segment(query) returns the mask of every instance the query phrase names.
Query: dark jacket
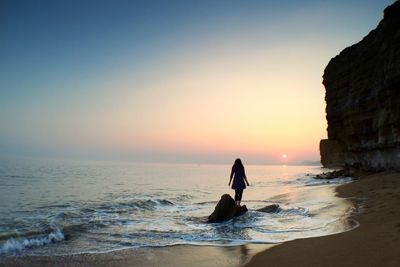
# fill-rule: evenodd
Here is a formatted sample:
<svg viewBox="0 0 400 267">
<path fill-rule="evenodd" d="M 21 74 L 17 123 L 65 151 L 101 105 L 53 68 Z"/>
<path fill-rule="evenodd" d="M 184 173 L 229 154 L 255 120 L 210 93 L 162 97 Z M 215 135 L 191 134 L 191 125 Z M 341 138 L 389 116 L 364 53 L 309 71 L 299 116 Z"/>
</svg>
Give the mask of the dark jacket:
<svg viewBox="0 0 400 267">
<path fill-rule="evenodd" d="M 233 166 L 232 169 L 231 174 L 231 178 L 233 174 L 234 176 L 232 185 L 232 189 L 236 189 L 234 190 L 241 189 L 245 189 L 246 187 L 245 180 L 244 180 L 246 177 L 244 167 L 238 166 Z"/>
</svg>

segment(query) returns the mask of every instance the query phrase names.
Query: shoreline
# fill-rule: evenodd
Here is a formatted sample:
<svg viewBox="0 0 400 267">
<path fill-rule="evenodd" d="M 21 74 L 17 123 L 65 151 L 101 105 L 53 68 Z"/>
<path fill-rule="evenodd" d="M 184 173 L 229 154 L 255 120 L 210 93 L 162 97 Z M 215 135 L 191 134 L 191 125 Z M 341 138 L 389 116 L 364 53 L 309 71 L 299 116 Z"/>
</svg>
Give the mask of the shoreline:
<svg viewBox="0 0 400 267">
<path fill-rule="evenodd" d="M 0 266 L 5 266 L 9 267 L 16 266 L 41 266 L 39 267 L 54 266 L 132 266 L 151 267 L 155 266 L 172 267 L 185 267 L 189 266 L 202 267 L 216 266 L 223 267 L 242 266 L 248 262 L 254 255 L 278 244 L 245 244 L 247 245 L 229 246 L 207 246 L 185 245 L 178 245 L 165 247 L 143 248 L 136 249 L 132 248 L 125 249 L 104 253 L 88 253 L 54 256 L 24 256 L 10 257 L 0 260 Z"/>
<path fill-rule="evenodd" d="M 268 265 L 277 266 L 335 266 L 352 266 L 356 265 L 369 266 L 396 266 L 400 259 L 400 213 L 395 210 L 400 204 L 400 173 L 379 173 L 365 176 L 351 183 L 338 186 L 334 188 L 338 196 L 352 202 L 357 210 L 350 215 L 349 219 L 355 220 L 361 225 L 351 230 L 326 236 L 321 236 L 295 240 L 277 244 L 252 244 L 233 246 L 211 246 L 179 245 L 167 247 L 161 247 L 134 249 L 126 249 L 104 253 L 87 253 L 59 256 L 27 256 L 3 258 L 0 262 L 0 266 L 139 266 L 149 267 L 154 266 L 213 266 L 226 267 L 235 266 L 256 267 Z M 386 231 L 380 229 L 373 221 L 383 219 L 382 214 L 391 213 L 390 220 L 382 220 L 396 223 L 391 227 L 383 227 Z M 389 233 L 393 227 L 397 231 L 393 236 L 392 245 L 387 244 L 387 236 L 381 234 L 376 238 L 374 233 Z M 389 198 L 394 198 L 398 205 L 393 205 L 393 201 L 386 205 L 381 204 Z M 388 195 L 382 199 L 375 196 L 381 194 L 380 190 L 387 191 Z M 388 248 L 386 253 L 375 253 L 382 247 Z M 374 260 L 365 257 L 370 255 L 370 250 L 374 250 Z M 377 204 L 379 209 L 374 209 Z M 361 232 L 362 238 L 358 238 Z M 362 198 L 362 204 L 359 203 Z"/>
<path fill-rule="evenodd" d="M 385 172 L 366 175 L 351 183 L 339 186 L 335 189 L 339 197 L 350 199 L 360 199 L 364 200 L 358 212 L 349 217 L 355 220 L 361 225 L 353 230 L 327 236 L 294 240 L 286 242 L 256 254 L 244 267 L 274 266 L 398 266 L 400 262 L 400 172 Z"/>
</svg>

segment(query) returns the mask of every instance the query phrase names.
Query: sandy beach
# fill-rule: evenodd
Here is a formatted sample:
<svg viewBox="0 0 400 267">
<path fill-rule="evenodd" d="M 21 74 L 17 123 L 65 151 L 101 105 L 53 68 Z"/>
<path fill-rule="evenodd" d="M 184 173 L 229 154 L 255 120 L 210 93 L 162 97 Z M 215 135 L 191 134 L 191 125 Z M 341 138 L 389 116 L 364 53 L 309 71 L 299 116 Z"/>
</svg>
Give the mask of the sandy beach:
<svg viewBox="0 0 400 267">
<path fill-rule="evenodd" d="M 366 176 L 350 184 L 340 186 L 336 189 L 340 197 L 351 198 L 361 203 L 359 211 L 352 217 L 360 223 L 359 227 L 353 230 L 335 235 L 291 241 L 274 247 L 254 256 L 249 263 L 244 266 L 248 267 L 269 266 L 399 266 L 400 260 L 400 173 L 385 172 Z"/>
</svg>

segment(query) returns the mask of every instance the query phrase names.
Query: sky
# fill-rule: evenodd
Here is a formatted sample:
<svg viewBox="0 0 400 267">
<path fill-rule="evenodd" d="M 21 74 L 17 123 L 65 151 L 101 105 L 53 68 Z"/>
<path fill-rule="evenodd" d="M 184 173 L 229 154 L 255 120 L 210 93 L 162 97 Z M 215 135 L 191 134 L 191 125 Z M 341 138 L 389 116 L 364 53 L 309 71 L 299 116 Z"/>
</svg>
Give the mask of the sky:
<svg viewBox="0 0 400 267">
<path fill-rule="evenodd" d="M 326 138 L 324 90 L 322 83 L 323 71 L 329 60 L 345 48 L 361 40 L 368 32 L 376 27 L 383 15 L 383 9 L 394 1 L 383 0 L 295 1 L 172 1 L 111 1 L 92 0 L 22 1 L 4 0 L 0 2 L 0 156 L 8 156 L 160 162 L 225 163 L 240 157 L 247 163 L 264 164 L 301 162 L 307 160 L 319 160 L 319 140 Z"/>
</svg>

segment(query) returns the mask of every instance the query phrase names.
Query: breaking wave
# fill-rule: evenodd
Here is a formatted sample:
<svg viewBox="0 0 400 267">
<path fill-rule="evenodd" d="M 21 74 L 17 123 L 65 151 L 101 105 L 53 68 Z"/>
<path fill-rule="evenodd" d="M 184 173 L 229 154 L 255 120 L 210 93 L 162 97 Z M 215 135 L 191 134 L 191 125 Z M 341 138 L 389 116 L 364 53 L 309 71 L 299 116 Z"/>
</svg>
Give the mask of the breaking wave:
<svg viewBox="0 0 400 267">
<path fill-rule="evenodd" d="M 0 253 L 4 253 L 15 254 L 24 250 L 24 249 L 43 246 L 58 242 L 65 240 L 65 238 L 64 233 L 60 230 L 58 229 L 53 232 L 52 232 L 45 236 L 33 238 L 21 239 L 10 238 L 2 245 L 0 249 Z"/>
</svg>

